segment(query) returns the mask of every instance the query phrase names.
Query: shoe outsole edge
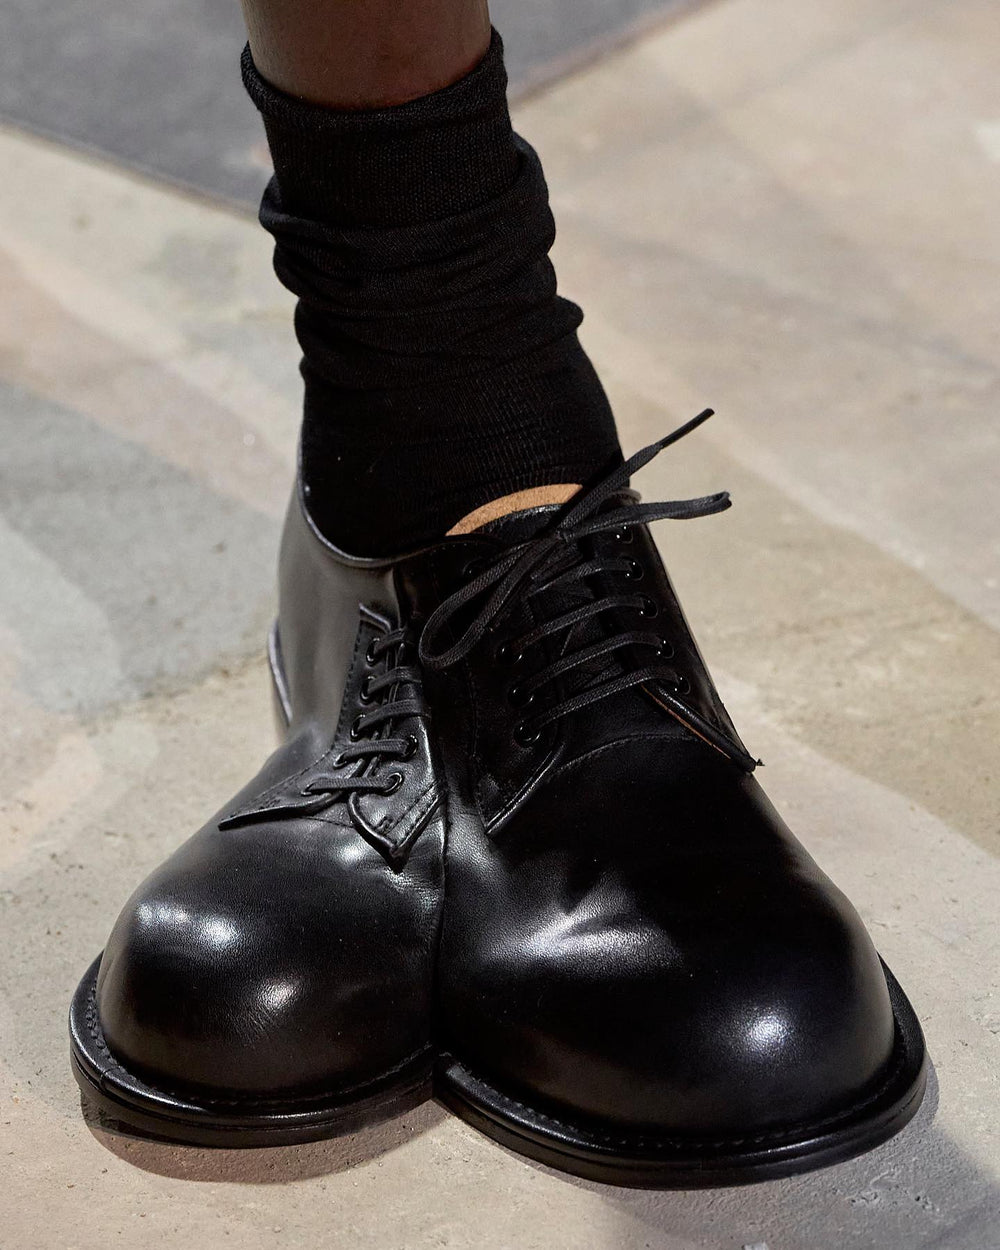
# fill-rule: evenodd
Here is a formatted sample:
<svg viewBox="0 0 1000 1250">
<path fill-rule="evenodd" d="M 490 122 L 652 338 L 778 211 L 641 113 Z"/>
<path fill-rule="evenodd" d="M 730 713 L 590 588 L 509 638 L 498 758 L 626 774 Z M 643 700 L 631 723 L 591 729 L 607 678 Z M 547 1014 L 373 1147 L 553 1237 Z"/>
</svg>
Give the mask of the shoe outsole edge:
<svg viewBox="0 0 1000 1250">
<path fill-rule="evenodd" d="M 165 1091 L 127 1069 L 111 1052 L 101 1030 L 95 998 L 99 956 L 81 981 L 70 1008 L 71 1069 L 86 1101 L 99 1111 L 108 1128 L 179 1143 L 213 1147 L 262 1147 L 302 1143 L 344 1135 L 412 1110 L 432 1096 L 433 1055 L 428 1048 L 376 1080 L 354 1089 L 312 1092 L 305 1097 L 254 1098 L 237 1094 L 202 1095 L 194 1091 Z"/>
<path fill-rule="evenodd" d="M 756 1134 L 707 1140 L 658 1137 L 654 1128 L 640 1136 L 611 1126 L 578 1123 L 554 1108 L 542 1111 L 496 1088 L 452 1055 L 441 1055 L 435 1073 L 435 1096 L 457 1116 L 502 1145 L 537 1162 L 588 1180 L 633 1188 L 686 1189 L 744 1185 L 812 1171 L 854 1158 L 876 1147 L 901 1131 L 919 1110 L 926 1088 L 928 1064 L 923 1036 L 917 1017 L 890 970 L 882 963 L 896 1023 L 894 1051 L 875 1088 L 867 1090 L 857 1103 L 817 1122 L 768 1129 Z"/>
</svg>

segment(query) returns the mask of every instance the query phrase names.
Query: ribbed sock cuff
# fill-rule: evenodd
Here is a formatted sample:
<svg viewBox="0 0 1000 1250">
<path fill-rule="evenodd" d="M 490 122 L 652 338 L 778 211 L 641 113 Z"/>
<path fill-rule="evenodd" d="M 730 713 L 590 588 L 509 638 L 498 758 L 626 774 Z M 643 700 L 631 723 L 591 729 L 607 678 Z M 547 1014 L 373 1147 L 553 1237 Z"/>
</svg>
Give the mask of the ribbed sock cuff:
<svg viewBox="0 0 1000 1250">
<path fill-rule="evenodd" d="M 262 114 L 282 205 L 287 212 L 336 225 L 380 227 L 439 220 L 487 202 L 506 190 L 517 177 L 519 158 L 508 111 L 502 41 L 495 29 L 483 60 L 464 77 L 439 91 L 398 106 L 368 110 L 337 110 L 299 100 L 274 87 L 258 73 L 248 44 L 242 53 L 242 78 L 252 100 Z"/>
</svg>

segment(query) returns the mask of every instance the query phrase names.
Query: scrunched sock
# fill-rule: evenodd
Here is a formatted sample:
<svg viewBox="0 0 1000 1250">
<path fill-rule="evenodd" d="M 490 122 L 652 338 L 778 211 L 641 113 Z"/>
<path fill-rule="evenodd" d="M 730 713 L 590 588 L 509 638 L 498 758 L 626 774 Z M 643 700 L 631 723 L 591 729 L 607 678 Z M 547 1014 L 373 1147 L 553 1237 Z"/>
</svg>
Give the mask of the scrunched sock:
<svg viewBox="0 0 1000 1250">
<path fill-rule="evenodd" d="M 559 294 L 548 253 L 556 232 L 537 154 L 510 127 L 501 41 L 495 31 L 485 59 L 467 76 L 441 91 L 396 107 L 357 112 L 328 109 L 291 98 L 260 78 L 247 46 L 242 63 L 245 87 L 263 116 L 275 171 L 263 197 L 259 220 L 275 238 L 275 273 L 298 298 L 295 321 L 305 386 L 301 457 L 309 511 L 321 531 L 342 549 L 361 555 L 396 554 L 435 539 L 491 501 L 536 487 L 585 482 L 620 457 L 614 422 L 604 391 L 576 335 L 583 314 Z"/>
</svg>

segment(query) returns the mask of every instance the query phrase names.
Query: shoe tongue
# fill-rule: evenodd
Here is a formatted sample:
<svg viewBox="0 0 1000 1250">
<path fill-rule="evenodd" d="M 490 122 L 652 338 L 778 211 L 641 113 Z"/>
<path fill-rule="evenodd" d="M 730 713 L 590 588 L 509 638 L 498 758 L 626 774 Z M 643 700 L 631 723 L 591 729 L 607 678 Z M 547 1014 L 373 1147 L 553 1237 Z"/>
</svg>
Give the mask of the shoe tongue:
<svg viewBox="0 0 1000 1250">
<path fill-rule="evenodd" d="M 531 537 L 545 526 L 554 512 L 580 491 L 578 484 L 563 483 L 524 489 L 498 498 L 472 511 L 455 524 L 448 532 L 448 537 L 475 533 L 501 537 L 505 543 L 519 542 Z"/>
</svg>

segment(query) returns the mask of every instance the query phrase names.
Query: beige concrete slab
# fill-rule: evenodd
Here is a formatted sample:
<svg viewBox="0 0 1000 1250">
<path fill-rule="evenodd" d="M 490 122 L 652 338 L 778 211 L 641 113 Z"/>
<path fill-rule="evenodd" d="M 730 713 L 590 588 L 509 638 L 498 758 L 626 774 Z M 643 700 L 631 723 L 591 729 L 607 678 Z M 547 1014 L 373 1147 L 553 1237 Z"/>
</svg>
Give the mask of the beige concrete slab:
<svg viewBox="0 0 1000 1250">
<path fill-rule="evenodd" d="M 875 540 L 995 626 L 1000 619 L 995 467 L 1000 459 L 998 328 L 1000 321 L 1000 176 L 992 129 L 1000 117 L 995 6 L 986 0 L 959 3 L 797 4 L 766 0 L 713 4 L 637 48 L 623 73 L 615 61 L 563 87 L 523 120 L 547 161 L 561 230 L 560 275 L 588 306 L 590 339 L 608 367 L 655 399 L 685 409 L 712 401 L 723 414 L 710 435 L 812 511 Z"/>
<path fill-rule="evenodd" d="M 543 153 L 559 218 L 562 286 L 587 306 L 586 334 L 615 400 L 626 446 L 636 446 L 711 401 L 722 415 L 639 481 L 648 497 L 731 487 L 737 507 L 719 518 L 661 528 L 661 540 L 697 631 L 746 740 L 766 760 L 765 785 L 819 859 L 857 903 L 924 1020 L 936 1069 L 931 1098 L 910 1130 L 863 1160 L 792 1181 L 704 1194 L 639 1194 L 570 1180 L 501 1151 L 431 1104 L 398 1122 L 333 1143 L 248 1153 L 173 1148 L 120 1137 L 83 1118 L 66 1059 L 65 1013 L 71 990 L 133 884 L 239 785 L 271 746 L 261 633 L 271 611 L 273 547 L 293 454 L 298 396 L 288 300 L 269 274 L 269 242 L 253 223 L 9 133 L 0 133 L 0 481 L 0 924 L 0 1158 L 0 1243 L 5 1247 L 325 1246 L 713 1250 L 1000 1248 L 1000 1022 L 996 741 L 998 737 L 996 418 L 1000 105 L 990 6 L 979 2 L 722 0 L 530 103 L 519 122 Z"/>
</svg>

